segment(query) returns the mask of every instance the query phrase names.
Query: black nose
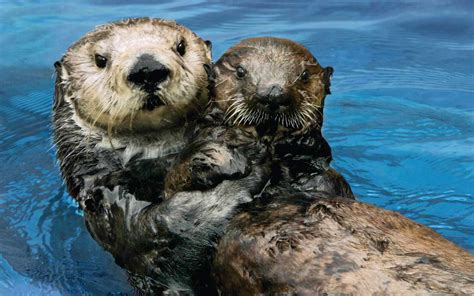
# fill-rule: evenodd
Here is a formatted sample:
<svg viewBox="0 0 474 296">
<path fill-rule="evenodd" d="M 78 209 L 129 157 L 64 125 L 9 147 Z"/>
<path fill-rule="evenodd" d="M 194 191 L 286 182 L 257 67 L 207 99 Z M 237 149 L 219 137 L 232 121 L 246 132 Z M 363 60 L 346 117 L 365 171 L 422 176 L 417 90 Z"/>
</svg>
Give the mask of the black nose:
<svg viewBox="0 0 474 296">
<path fill-rule="evenodd" d="M 257 97 L 257 103 L 262 106 L 269 111 L 281 111 L 287 108 L 291 103 L 291 97 L 285 93 L 283 89 L 278 85 L 273 85 L 260 92 L 258 92 Z"/>
<path fill-rule="evenodd" d="M 156 60 L 155 60 L 153 56 L 145 54 L 138 58 L 137 64 L 136 63 L 128 76 L 128 80 L 136 85 L 141 87 L 149 91 L 154 91 L 157 86 L 162 82 L 166 80 L 170 73 L 169 69 L 168 69 L 162 64 Z"/>
</svg>

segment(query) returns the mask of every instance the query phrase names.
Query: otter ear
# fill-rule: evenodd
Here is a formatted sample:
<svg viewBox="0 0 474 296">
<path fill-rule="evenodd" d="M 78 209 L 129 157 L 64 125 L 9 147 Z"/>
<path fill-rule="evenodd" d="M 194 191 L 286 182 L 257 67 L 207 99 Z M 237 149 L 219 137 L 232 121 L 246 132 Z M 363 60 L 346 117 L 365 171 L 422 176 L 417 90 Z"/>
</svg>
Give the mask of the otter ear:
<svg viewBox="0 0 474 296">
<path fill-rule="evenodd" d="M 208 40 L 205 40 L 204 43 L 206 44 L 207 50 L 207 57 L 209 61 L 212 61 L 212 42 Z"/>
<path fill-rule="evenodd" d="M 203 65 L 208 77 L 208 86 L 209 94 L 212 96 L 214 92 L 214 89 L 216 77 L 213 65 L 205 64 Z"/>
<path fill-rule="evenodd" d="M 60 61 L 56 61 L 54 64 L 54 67 L 57 73 L 60 72 L 61 68 L 61 63 Z"/>
<path fill-rule="evenodd" d="M 204 41 L 206 45 L 207 46 L 209 51 L 213 50 L 212 49 L 212 42 L 210 40 L 206 40 Z"/>
<path fill-rule="evenodd" d="M 325 85 L 325 91 L 326 95 L 331 94 L 330 88 L 331 84 L 331 81 L 334 70 L 332 67 L 326 67 L 325 69 L 324 67 L 323 77 L 323 81 Z"/>
<path fill-rule="evenodd" d="M 212 74 L 212 66 L 208 64 L 204 64 L 203 66 L 208 76 L 211 76 Z"/>
<path fill-rule="evenodd" d="M 54 64 L 55 71 L 56 73 L 55 90 L 53 106 L 53 110 L 55 110 L 58 106 L 62 104 L 64 95 L 64 89 L 62 77 L 63 73 L 65 70 L 62 65 L 61 61 L 56 61 Z"/>
</svg>

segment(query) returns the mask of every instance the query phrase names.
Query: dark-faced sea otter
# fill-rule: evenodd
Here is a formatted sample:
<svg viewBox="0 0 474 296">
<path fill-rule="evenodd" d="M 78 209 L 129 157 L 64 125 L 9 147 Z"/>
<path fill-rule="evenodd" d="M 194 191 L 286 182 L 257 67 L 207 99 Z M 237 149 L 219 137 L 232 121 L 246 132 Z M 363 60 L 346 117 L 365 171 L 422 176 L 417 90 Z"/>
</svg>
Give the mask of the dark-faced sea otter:
<svg viewBox="0 0 474 296">
<path fill-rule="evenodd" d="M 182 163 L 169 171 L 167 188 L 172 190 L 205 190 L 224 180 L 240 178 L 256 167 L 266 162 L 251 162 L 266 146 L 271 166 L 270 181 L 256 199 L 240 208 L 240 213 L 231 219 L 218 243 L 211 270 L 216 278 L 216 287 L 221 295 L 328 295 L 399 294 L 427 295 L 432 294 L 472 294 L 474 287 L 474 256 L 451 243 L 433 231 L 396 213 L 384 210 L 353 200 L 350 188 L 340 176 L 333 174 L 326 179 L 321 178 L 328 170 L 329 153 L 324 140 L 315 133 L 322 124 L 322 108 L 324 96 L 329 90 L 329 69 L 325 69 L 309 58 L 311 73 L 302 62 L 298 68 L 289 66 L 293 60 L 300 62 L 309 56 L 301 47 L 287 40 L 268 38 L 258 38 L 243 41 L 224 54 L 214 67 L 215 75 L 211 107 L 203 126 L 197 128 L 196 142 L 186 149 L 181 157 Z M 305 103 L 312 104 L 309 111 L 313 116 L 298 117 Z M 298 91 L 305 96 L 297 97 L 291 91 Z M 268 76 L 272 82 L 266 83 Z"/>
<path fill-rule="evenodd" d="M 332 159 L 330 147 L 321 134 L 325 96 L 330 93 L 330 79 L 334 69 L 330 67 L 323 68 L 310 52 L 302 46 L 292 41 L 284 39 L 266 37 L 246 39 L 229 49 L 216 63 L 213 68 L 211 100 L 203 120 L 195 128 L 191 143 L 181 155 L 181 161 L 168 172 L 165 186 L 169 197 L 174 192 L 186 190 L 203 190 L 225 179 L 235 179 L 246 175 L 254 166 L 266 161 L 271 163 L 272 176 L 263 194 L 273 194 L 281 188 L 285 188 L 285 192 L 290 188 L 298 192 L 321 191 L 354 199 L 350 186 L 341 175 L 328 166 Z"/>
<path fill-rule="evenodd" d="M 328 168 L 325 156 L 324 140 L 320 139 L 314 131 L 322 125 L 324 97 L 329 91 L 329 76 L 332 71 L 320 67 L 303 48 L 289 41 L 269 38 L 256 38 L 243 41 L 225 53 L 215 66 L 216 78 L 214 91 L 215 103 L 223 109 L 225 121 L 238 126 L 257 126 L 255 133 L 261 138 L 269 138 L 275 141 L 271 144 L 272 166 L 272 178 L 258 199 L 247 205 L 231 221 L 217 246 L 212 269 L 220 295 L 429 295 L 435 294 L 470 295 L 474 293 L 474 256 L 448 241 L 430 229 L 393 212 L 384 210 L 353 200 L 350 188 L 341 176 Z M 222 160 L 210 152 L 207 162 L 215 166 L 200 178 L 207 180 L 214 175 Z M 201 153 L 196 159 L 198 172 L 205 153 Z M 229 151 L 238 146 L 231 143 Z M 301 65 L 291 67 L 296 61 Z M 305 129 L 305 125 L 317 127 Z"/>
</svg>

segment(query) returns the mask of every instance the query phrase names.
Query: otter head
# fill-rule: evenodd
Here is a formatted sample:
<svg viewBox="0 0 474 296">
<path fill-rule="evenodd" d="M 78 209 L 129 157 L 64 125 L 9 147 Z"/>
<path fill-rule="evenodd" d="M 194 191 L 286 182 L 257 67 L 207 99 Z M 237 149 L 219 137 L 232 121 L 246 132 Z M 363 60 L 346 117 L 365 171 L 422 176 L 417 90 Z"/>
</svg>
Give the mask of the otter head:
<svg viewBox="0 0 474 296">
<path fill-rule="evenodd" d="M 231 125 L 246 126 L 273 126 L 272 130 L 303 131 L 310 127 L 320 128 L 322 124 L 322 115 L 325 96 L 330 93 L 330 78 L 333 71 L 332 67 L 323 68 L 308 50 L 301 45 L 286 39 L 272 38 L 251 38 L 242 41 L 227 51 L 216 63 L 214 69 L 214 87 L 213 100 L 218 107 L 225 111 L 225 118 Z"/>
<path fill-rule="evenodd" d="M 115 131 L 134 130 L 150 130 L 166 128 L 178 124 L 197 108 L 206 105 L 208 94 L 208 82 L 206 70 L 203 66 L 211 63 L 210 42 L 204 41 L 188 29 L 173 22 L 159 19 L 138 18 L 125 20 L 97 27 L 94 31 L 87 34 L 69 48 L 61 60 L 55 63 L 57 72 L 56 95 L 56 106 L 65 103 L 70 104 L 79 118 L 93 125 Z"/>
</svg>

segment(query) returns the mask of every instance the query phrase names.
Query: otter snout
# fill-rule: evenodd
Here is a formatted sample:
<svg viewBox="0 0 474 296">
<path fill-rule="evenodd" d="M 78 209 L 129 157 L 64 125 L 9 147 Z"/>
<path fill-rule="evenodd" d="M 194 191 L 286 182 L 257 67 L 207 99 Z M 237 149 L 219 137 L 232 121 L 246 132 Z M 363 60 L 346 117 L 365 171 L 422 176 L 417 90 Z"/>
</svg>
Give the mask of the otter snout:
<svg viewBox="0 0 474 296">
<path fill-rule="evenodd" d="M 256 101 L 259 106 L 267 111 L 274 112 L 278 112 L 285 111 L 291 104 L 291 97 L 285 92 L 281 86 L 277 85 L 273 85 L 257 92 Z"/>
<path fill-rule="evenodd" d="M 130 82 L 140 87 L 146 91 L 152 93 L 156 90 L 160 83 L 166 80 L 170 74 L 170 70 L 158 61 L 152 56 L 147 54 L 144 54 L 139 57 L 137 61 L 127 78 Z"/>
</svg>

